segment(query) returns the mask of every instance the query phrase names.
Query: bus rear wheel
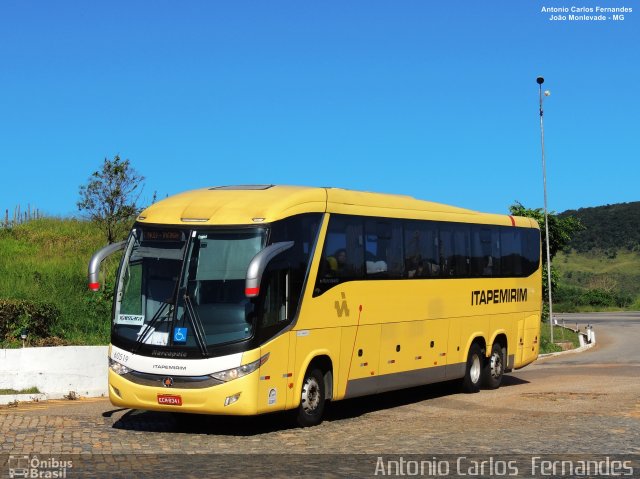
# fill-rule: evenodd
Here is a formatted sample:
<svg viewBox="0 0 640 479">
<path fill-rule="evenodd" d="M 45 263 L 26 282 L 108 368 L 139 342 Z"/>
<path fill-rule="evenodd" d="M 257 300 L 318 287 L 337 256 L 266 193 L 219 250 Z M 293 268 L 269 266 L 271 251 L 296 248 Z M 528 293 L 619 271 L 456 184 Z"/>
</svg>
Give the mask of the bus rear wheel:
<svg viewBox="0 0 640 479">
<path fill-rule="evenodd" d="M 500 386 L 504 373 L 505 366 L 503 349 L 501 345 L 495 342 L 492 347 L 491 355 L 486 362 L 482 372 L 483 379 L 482 381 L 484 386 L 489 389 L 496 389 Z"/>
<path fill-rule="evenodd" d="M 479 391 L 481 382 L 482 368 L 484 357 L 483 350 L 477 343 L 473 343 L 470 347 L 466 364 L 465 376 L 462 380 L 461 385 L 462 392 L 467 393 L 475 393 Z"/>
<path fill-rule="evenodd" d="M 302 387 L 300 404 L 297 413 L 297 424 L 303 427 L 309 427 L 319 424 L 322 420 L 325 404 L 325 394 L 324 377 L 320 369 L 314 369 L 306 372 Z"/>
</svg>

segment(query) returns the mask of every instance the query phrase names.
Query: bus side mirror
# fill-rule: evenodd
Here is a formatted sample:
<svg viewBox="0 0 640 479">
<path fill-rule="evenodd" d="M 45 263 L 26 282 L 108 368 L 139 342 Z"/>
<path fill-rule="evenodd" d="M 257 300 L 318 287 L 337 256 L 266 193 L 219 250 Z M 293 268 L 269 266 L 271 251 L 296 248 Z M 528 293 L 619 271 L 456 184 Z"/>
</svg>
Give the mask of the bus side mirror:
<svg viewBox="0 0 640 479">
<path fill-rule="evenodd" d="M 248 267 L 245 282 L 245 296 L 249 298 L 256 297 L 259 295 L 261 281 L 265 268 L 272 259 L 281 253 L 293 247 L 294 243 L 293 241 L 275 243 L 267 247 L 254 256 Z"/>
<path fill-rule="evenodd" d="M 104 259 L 118 251 L 123 250 L 127 241 L 123 241 L 118 243 L 114 243 L 106 246 L 95 253 L 92 257 L 89 263 L 88 274 L 88 281 L 89 289 L 93 291 L 98 291 L 100 288 L 99 278 L 100 266 Z"/>
</svg>

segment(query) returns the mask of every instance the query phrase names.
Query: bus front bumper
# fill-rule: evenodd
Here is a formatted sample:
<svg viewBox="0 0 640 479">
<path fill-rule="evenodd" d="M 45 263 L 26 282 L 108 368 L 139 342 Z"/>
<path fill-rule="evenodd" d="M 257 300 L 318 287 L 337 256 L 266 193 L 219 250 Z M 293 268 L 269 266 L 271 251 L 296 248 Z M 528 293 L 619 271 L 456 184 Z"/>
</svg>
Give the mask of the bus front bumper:
<svg viewBox="0 0 640 479">
<path fill-rule="evenodd" d="M 253 374 L 214 386 L 198 389 L 187 389 L 168 387 L 156 387 L 138 384 L 122 377 L 110 369 L 108 374 L 109 392 L 110 401 L 114 406 L 138 409 L 173 412 L 181 412 L 222 415 L 252 415 L 257 414 L 257 380 Z"/>
</svg>

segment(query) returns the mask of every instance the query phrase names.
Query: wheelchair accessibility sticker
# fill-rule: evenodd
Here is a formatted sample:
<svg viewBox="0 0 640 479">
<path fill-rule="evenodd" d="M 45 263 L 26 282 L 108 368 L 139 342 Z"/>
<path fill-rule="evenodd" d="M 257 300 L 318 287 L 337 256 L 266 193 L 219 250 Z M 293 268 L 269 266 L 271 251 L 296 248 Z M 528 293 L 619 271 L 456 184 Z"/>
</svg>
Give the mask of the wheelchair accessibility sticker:
<svg viewBox="0 0 640 479">
<path fill-rule="evenodd" d="M 175 329 L 174 327 L 174 332 L 173 339 L 174 343 L 186 343 L 187 339 L 187 328 L 176 327 Z"/>
</svg>

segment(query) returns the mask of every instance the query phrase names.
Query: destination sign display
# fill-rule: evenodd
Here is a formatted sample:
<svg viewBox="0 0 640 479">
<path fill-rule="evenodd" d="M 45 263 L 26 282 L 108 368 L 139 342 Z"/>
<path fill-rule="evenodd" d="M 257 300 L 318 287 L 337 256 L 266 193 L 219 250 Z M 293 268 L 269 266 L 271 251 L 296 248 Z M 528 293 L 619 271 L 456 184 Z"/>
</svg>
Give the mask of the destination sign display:
<svg viewBox="0 0 640 479">
<path fill-rule="evenodd" d="M 177 242 L 184 241 L 183 232 L 176 230 L 164 230 L 148 229 L 144 229 L 142 233 L 143 241 L 156 241 Z"/>
</svg>

